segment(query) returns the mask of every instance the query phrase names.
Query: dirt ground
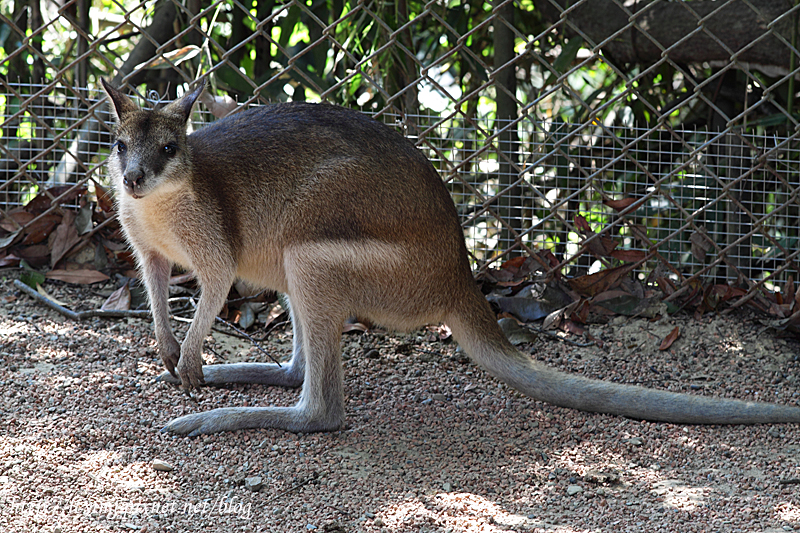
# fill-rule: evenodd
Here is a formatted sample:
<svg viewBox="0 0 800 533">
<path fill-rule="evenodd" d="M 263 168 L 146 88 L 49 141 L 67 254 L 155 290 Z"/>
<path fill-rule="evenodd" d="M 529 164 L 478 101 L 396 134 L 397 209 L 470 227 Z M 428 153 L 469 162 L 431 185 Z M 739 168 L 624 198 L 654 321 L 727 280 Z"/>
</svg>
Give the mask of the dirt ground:
<svg viewBox="0 0 800 533">
<path fill-rule="evenodd" d="M 0 285 L 0 530 L 8 532 L 162 531 L 489 532 L 516 531 L 800 531 L 800 427 L 793 425 L 738 427 L 705 427 L 650 423 L 553 407 L 521 396 L 471 364 L 452 342 L 441 342 L 428 331 L 399 335 L 378 331 L 344 334 L 342 343 L 346 382 L 348 428 L 334 433 L 302 435 L 273 430 L 250 430 L 188 439 L 158 432 L 173 417 L 221 406 L 291 404 L 298 392 L 250 385 L 203 390 L 199 404 L 154 378 L 162 371 L 149 321 L 138 319 L 96 319 L 74 323 L 17 291 L 7 275 Z M 587 376 L 685 392 L 798 404 L 799 343 L 762 325 L 757 316 L 743 313 L 696 318 L 681 315 L 656 321 L 619 318 L 588 328 L 604 347 L 579 338 L 544 334 L 524 349 L 551 365 Z M 208 340 L 207 363 L 268 360 L 246 342 L 215 331 Z M 107 293 L 48 283 L 49 293 L 70 307 L 98 308 Z M 268 350 L 285 359 L 291 351 L 290 330 L 271 335 Z M 681 335 L 667 351 L 657 350 L 661 341 L 677 325 Z M 186 325 L 175 324 L 180 336 Z"/>
</svg>

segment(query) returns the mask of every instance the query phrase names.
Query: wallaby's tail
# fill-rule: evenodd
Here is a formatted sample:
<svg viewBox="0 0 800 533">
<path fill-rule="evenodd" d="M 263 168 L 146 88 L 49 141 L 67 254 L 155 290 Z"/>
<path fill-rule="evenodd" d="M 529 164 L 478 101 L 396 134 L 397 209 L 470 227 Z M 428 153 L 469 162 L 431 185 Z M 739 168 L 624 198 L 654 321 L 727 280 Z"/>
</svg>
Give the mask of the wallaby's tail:
<svg viewBox="0 0 800 533">
<path fill-rule="evenodd" d="M 454 337 L 473 360 L 497 378 L 529 397 L 555 405 L 584 411 L 614 414 L 636 419 L 687 424 L 751 424 L 800 422 L 800 408 L 783 405 L 753 402 L 677 393 L 600 381 L 560 372 L 534 360 L 511 345 L 497 324 L 494 315 L 482 295 L 476 289 L 471 305 L 457 306 L 468 311 L 450 316 L 448 322 Z"/>
</svg>

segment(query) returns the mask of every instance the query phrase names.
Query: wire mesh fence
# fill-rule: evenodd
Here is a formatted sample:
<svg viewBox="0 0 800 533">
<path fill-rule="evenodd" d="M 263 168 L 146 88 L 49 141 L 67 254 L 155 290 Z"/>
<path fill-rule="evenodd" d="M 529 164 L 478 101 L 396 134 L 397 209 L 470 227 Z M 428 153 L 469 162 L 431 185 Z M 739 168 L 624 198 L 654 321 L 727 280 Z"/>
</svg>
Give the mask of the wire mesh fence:
<svg viewBox="0 0 800 533">
<path fill-rule="evenodd" d="M 761 0 L 736 0 L 679 2 L 604 0 L 499 0 L 488 2 L 287 1 L 283 2 L 162 0 L 122 6 L 90 1 L 21 0 L 0 6 L 0 218 L 0 242 L 8 241 L 18 225 L 27 226 L 75 198 L 69 187 L 105 185 L 103 164 L 110 137 L 109 118 L 98 89 L 100 76 L 128 88 L 148 105 L 180 96 L 194 78 L 205 75 L 211 86 L 199 124 L 231 107 L 290 100 L 327 101 L 361 109 L 405 133 L 434 161 L 457 204 L 476 269 L 485 269 L 516 255 L 549 250 L 556 261 L 545 267 L 574 276 L 631 261 L 644 281 L 663 271 L 678 288 L 700 280 L 730 281 L 753 291 L 771 289 L 797 276 L 800 153 L 796 107 L 798 5 Z M 21 223 L 12 213 L 42 191 L 52 191 L 50 208 Z M 611 245 L 619 254 L 592 253 Z"/>
</svg>

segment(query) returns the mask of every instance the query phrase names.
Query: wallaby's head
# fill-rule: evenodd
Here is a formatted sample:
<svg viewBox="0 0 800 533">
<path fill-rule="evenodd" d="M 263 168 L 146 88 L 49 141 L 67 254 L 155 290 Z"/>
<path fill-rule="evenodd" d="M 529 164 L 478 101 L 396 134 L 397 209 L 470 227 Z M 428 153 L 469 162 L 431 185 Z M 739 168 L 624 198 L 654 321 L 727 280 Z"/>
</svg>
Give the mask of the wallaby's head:
<svg viewBox="0 0 800 533">
<path fill-rule="evenodd" d="M 202 92 L 205 84 L 202 80 L 194 90 L 161 109 L 153 110 L 142 110 L 126 95 L 102 80 L 103 86 L 111 101 L 117 124 L 116 137 L 109 159 L 110 170 L 117 189 L 137 199 L 145 196 L 161 185 L 184 177 L 191 171 L 190 154 L 186 139 L 186 128 L 195 102 Z"/>
</svg>

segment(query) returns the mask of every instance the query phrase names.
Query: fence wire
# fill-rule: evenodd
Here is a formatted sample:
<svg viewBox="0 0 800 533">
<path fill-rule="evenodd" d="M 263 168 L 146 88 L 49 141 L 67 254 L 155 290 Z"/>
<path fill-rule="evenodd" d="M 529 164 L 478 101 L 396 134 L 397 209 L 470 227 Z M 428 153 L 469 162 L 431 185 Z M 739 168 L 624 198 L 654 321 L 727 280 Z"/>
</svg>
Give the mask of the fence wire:
<svg viewBox="0 0 800 533">
<path fill-rule="evenodd" d="M 765 0 L 624 1 L 620 0 L 496 0 L 492 2 L 342 2 L 337 0 L 266 2 L 227 0 L 192 2 L 165 0 L 120 6 L 93 1 L 23 0 L 0 6 L 0 195 L 1 239 L 13 230 L 12 212 L 52 185 L 105 185 L 104 160 L 110 137 L 110 121 L 98 88 L 102 76 L 147 101 L 175 99 L 197 77 L 206 76 L 212 88 L 197 122 L 207 122 L 224 107 L 223 95 L 242 106 L 289 100 L 327 101 L 360 109 L 401 130 L 435 163 L 455 199 L 476 269 L 484 269 L 516 255 L 552 250 L 560 272 L 575 276 L 617 264 L 616 259 L 583 253 L 594 242 L 613 238 L 619 250 L 642 252 L 637 268 L 642 280 L 664 270 L 676 285 L 689 286 L 695 280 L 734 281 L 752 291 L 773 288 L 796 277 L 800 234 L 798 116 L 795 110 L 799 5 Z M 46 216 L 72 195 L 64 187 L 56 189 Z"/>
</svg>

